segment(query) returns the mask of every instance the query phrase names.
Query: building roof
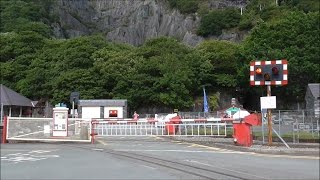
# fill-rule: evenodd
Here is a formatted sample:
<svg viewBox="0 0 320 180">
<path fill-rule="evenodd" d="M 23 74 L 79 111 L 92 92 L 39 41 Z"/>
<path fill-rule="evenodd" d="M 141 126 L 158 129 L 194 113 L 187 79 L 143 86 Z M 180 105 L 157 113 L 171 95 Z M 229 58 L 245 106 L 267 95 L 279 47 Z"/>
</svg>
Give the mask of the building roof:
<svg viewBox="0 0 320 180">
<path fill-rule="evenodd" d="M 26 106 L 31 107 L 33 106 L 31 102 L 32 102 L 31 100 L 20 94 L 16 92 L 2 84 L 0 86 L 0 102 L 5 106 Z"/>
<path fill-rule="evenodd" d="M 113 107 L 123 107 L 127 106 L 127 100 L 108 99 L 103 99 L 99 100 L 79 100 L 79 104 L 77 105 L 81 106 L 98 107 L 96 106 Z"/>
<path fill-rule="evenodd" d="M 319 90 L 320 92 L 320 83 L 311 83 L 313 84 L 308 84 L 308 88 L 310 89 L 311 93 L 314 98 L 319 98 L 320 94 Z"/>
</svg>

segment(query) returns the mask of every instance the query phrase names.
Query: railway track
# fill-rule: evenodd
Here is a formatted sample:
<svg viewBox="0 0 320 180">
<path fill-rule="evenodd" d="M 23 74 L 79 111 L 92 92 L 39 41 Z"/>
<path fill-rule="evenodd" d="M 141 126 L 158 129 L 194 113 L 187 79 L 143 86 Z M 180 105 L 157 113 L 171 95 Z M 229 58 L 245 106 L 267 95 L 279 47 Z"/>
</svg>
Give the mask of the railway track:
<svg viewBox="0 0 320 180">
<path fill-rule="evenodd" d="M 186 175 L 190 175 L 191 179 L 207 179 L 211 180 L 220 179 L 238 179 L 242 180 L 255 179 L 267 179 L 262 177 L 251 174 L 241 172 L 237 171 L 223 169 L 217 170 L 220 168 L 214 169 L 212 166 L 211 168 L 205 165 L 198 164 L 196 165 L 191 164 L 192 162 L 180 162 L 148 155 L 136 153 L 125 151 L 116 151 L 112 149 L 108 148 L 95 148 L 87 146 L 82 146 L 66 144 L 65 146 L 82 149 L 87 151 L 91 151 L 103 153 L 110 154 L 114 156 L 120 157 L 136 161 L 141 162 L 147 163 L 151 165 L 155 165 L 163 168 L 167 168 L 167 169 L 185 173 Z"/>
</svg>

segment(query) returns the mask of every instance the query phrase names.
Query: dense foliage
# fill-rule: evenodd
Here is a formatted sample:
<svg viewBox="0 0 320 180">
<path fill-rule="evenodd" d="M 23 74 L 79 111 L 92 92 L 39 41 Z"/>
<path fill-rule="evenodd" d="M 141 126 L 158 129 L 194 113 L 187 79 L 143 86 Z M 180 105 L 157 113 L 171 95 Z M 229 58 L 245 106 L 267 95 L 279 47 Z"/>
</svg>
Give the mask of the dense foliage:
<svg viewBox="0 0 320 180">
<path fill-rule="evenodd" d="M 204 36 L 213 35 L 219 35 L 221 34 L 223 29 L 228 29 L 232 28 L 237 27 L 240 21 L 240 14 L 237 10 L 228 8 L 229 9 L 223 10 L 218 10 L 212 11 L 202 17 L 200 26 L 198 30 L 198 35 Z"/>
<path fill-rule="evenodd" d="M 195 48 L 191 48 L 172 38 L 162 37 L 148 40 L 145 44 L 139 47 L 135 47 L 125 44 L 108 43 L 101 35 L 79 37 L 74 39 L 58 40 L 51 37 L 51 30 L 47 24 L 52 18 L 48 12 L 48 4 L 35 0 L 0 0 L 1 5 L 0 48 L 1 83 L 35 100 L 42 98 L 48 98 L 52 103 L 63 102 L 68 102 L 70 93 L 74 91 L 79 91 L 82 99 L 123 98 L 128 99 L 130 107 L 135 108 L 152 106 L 184 109 L 192 108 L 195 99 L 202 96 L 202 86 L 206 85 L 208 94 L 212 97 L 209 101 L 212 109 L 217 107 L 218 95 L 221 91 L 233 93 L 235 89 L 240 87 L 243 93 L 249 96 L 261 93 L 261 87 L 249 88 L 249 61 L 256 60 L 289 59 L 289 83 L 288 87 L 274 88 L 273 92 L 285 101 L 302 101 L 304 96 L 307 83 L 320 82 L 319 57 L 320 53 L 319 42 L 319 11 L 308 5 L 311 1 L 281 1 L 282 5 L 278 7 L 272 6 L 263 6 L 271 11 L 257 9 L 257 4 L 251 3 L 246 14 L 240 17 L 234 9 L 213 11 L 203 17 L 204 23 L 200 28 L 203 35 L 217 35 L 225 28 L 234 28 L 238 26 L 243 29 L 254 28 L 244 42 L 237 44 L 225 41 L 205 41 Z M 179 7 L 187 0 L 175 1 L 171 0 L 172 6 Z M 192 4 L 198 1 L 188 1 Z M 277 12 L 274 17 L 271 12 Z M 248 100 L 244 99 L 250 108 Z"/>
<path fill-rule="evenodd" d="M 199 0 L 168 0 L 169 3 L 172 8 L 179 9 L 181 13 L 190 14 L 188 13 L 193 13 L 197 12 L 199 3 Z"/>
</svg>

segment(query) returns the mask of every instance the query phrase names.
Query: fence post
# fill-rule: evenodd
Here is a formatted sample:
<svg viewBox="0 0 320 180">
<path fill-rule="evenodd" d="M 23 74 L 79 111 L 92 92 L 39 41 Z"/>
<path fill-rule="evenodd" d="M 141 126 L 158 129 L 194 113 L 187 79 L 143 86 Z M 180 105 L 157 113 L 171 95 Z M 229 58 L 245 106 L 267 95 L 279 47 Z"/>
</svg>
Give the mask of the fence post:
<svg viewBox="0 0 320 180">
<path fill-rule="evenodd" d="M 317 128 L 318 138 L 319 136 L 320 129 L 319 124 L 319 120 L 317 120 Z"/>
<path fill-rule="evenodd" d="M 7 142 L 7 138 L 6 140 L 7 132 L 7 116 L 4 116 L 3 124 L 2 137 L 2 144 L 8 143 Z"/>
</svg>

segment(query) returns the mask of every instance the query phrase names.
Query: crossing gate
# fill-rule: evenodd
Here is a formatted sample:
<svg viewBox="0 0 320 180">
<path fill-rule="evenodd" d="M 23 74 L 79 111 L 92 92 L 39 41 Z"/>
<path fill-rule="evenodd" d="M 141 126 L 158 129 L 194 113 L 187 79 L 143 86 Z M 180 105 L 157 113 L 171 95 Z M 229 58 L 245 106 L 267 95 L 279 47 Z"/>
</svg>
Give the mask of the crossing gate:
<svg viewBox="0 0 320 180">
<path fill-rule="evenodd" d="M 85 119 L 69 118 L 67 128 L 66 127 L 67 133 L 67 137 L 57 137 L 53 136 L 53 131 L 54 127 L 53 122 L 53 118 L 48 118 L 16 117 L 5 117 L 4 122 L 2 142 L 4 143 L 7 141 L 34 141 L 55 142 L 59 141 L 66 142 L 91 142 L 91 135 L 90 137 L 91 126 L 90 119 Z"/>
<path fill-rule="evenodd" d="M 127 120 L 92 120 L 91 123 L 92 131 L 92 135 L 99 137 L 110 136 L 220 136 L 224 137 L 227 136 L 227 122 L 221 122 L 221 119 L 214 119 L 211 121 L 207 119 L 180 119 L 178 124 L 173 121 L 160 121 L 152 119 L 147 119 L 133 120 L 129 119 Z"/>
<path fill-rule="evenodd" d="M 226 122 L 222 122 L 220 118 L 212 119 L 181 119 L 177 122 L 173 121 L 160 121 L 153 119 L 141 119 L 137 120 L 127 119 L 92 119 L 69 118 L 68 120 L 67 137 L 53 137 L 53 118 L 34 118 L 12 117 L 5 117 L 6 126 L 4 128 L 5 134 L 4 132 L 3 143 L 7 140 L 12 141 L 48 141 L 87 142 L 94 142 L 94 137 L 119 136 L 204 136 L 223 137 L 227 136 L 227 131 L 228 125 Z"/>
</svg>

